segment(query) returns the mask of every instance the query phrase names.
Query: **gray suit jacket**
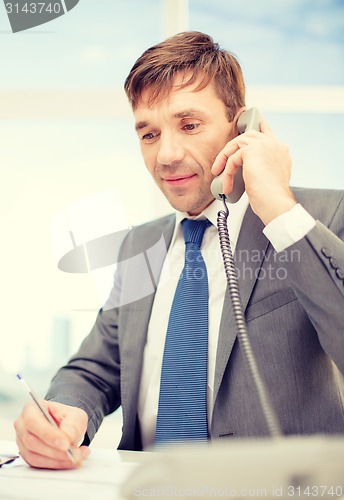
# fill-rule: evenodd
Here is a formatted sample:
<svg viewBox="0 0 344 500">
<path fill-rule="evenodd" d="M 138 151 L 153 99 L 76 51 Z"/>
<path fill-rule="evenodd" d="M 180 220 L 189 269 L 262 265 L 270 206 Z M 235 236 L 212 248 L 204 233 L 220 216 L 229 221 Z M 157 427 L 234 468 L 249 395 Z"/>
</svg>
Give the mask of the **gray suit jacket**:
<svg viewBox="0 0 344 500">
<path fill-rule="evenodd" d="M 344 242 L 344 193 L 339 191 L 295 189 L 297 200 L 317 219 L 316 227 L 298 242 L 277 255 L 262 232 L 263 225 L 249 207 L 244 218 L 235 253 L 240 291 L 249 334 L 258 365 L 284 434 L 344 433 Z M 89 414 L 88 440 L 92 439 L 104 416 L 121 406 L 123 410 L 123 433 L 119 449 L 141 450 L 141 441 L 137 415 L 138 397 L 143 355 L 155 287 L 165 256 L 161 248 L 170 244 L 175 222 L 173 215 L 135 228 L 130 232 L 122 246 L 113 290 L 108 303 L 99 313 L 90 335 L 85 339 L 78 352 L 56 375 L 46 398 L 82 407 Z M 230 299 L 226 295 L 220 328 L 215 377 L 213 417 L 209 431 L 211 438 L 265 436 L 267 432 L 254 385 L 248 374 L 237 338 L 235 322 Z"/>
</svg>

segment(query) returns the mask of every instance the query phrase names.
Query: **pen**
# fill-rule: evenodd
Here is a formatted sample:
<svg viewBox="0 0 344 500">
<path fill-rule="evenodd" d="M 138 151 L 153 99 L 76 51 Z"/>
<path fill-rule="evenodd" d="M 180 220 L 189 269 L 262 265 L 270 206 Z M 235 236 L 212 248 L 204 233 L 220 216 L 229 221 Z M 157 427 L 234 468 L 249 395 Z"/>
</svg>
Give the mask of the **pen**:
<svg viewBox="0 0 344 500">
<path fill-rule="evenodd" d="M 38 399 L 28 384 L 21 375 L 22 374 L 17 374 L 17 377 L 19 380 L 25 387 L 31 397 L 37 406 L 44 416 L 55 428 L 59 428 L 56 422 L 53 418 L 40 403 Z M 75 465 L 79 466 L 80 464 L 75 457 L 71 449 L 67 448 L 67 453 L 69 457 Z"/>
<path fill-rule="evenodd" d="M 19 455 L 7 455 L 5 454 L 0 456 L 0 469 L 3 465 L 7 465 L 12 463 L 15 459 L 19 458 Z"/>
</svg>

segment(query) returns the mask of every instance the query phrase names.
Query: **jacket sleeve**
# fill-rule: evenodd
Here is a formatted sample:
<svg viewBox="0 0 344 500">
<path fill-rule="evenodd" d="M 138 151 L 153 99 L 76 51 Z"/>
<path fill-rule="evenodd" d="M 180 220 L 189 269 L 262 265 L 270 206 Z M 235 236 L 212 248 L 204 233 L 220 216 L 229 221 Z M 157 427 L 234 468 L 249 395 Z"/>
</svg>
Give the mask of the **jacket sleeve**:
<svg viewBox="0 0 344 500">
<path fill-rule="evenodd" d="M 101 309 L 94 325 L 89 335 L 85 338 L 78 351 L 70 360 L 67 365 L 61 368 L 54 378 L 47 394 L 46 399 L 81 408 L 87 412 L 89 418 L 87 434 L 84 444 L 88 444 L 93 438 L 105 416 L 114 411 L 120 406 L 120 363 L 117 330 L 117 309 L 105 310 Z"/>
<path fill-rule="evenodd" d="M 336 364 L 339 369 L 344 373 L 344 241 L 344 206 L 343 197 L 339 202 L 328 228 L 318 220 L 315 226 L 306 236 L 286 250 L 288 258 L 286 263 L 288 274 L 297 297 L 307 313 L 318 334 L 319 340 L 323 348 Z"/>
<path fill-rule="evenodd" d="M 84 340 L 75 355 L 70 359 L 68 363 L 59 370 L 53 379 L 45 399 L 81 408 L 88 414 L 88 426 L 84 444 L 88 444 L 93 438 L 101 424 L 104 417 L 118 408 L 121 404 L 120 389 L 120 352 L 118 332 L 119 313 L 120 307 L 107 307 L 108 302 L 99 312 L 92 330 Z M 110 297 L 121 295 L 121 274 L 118 266 L 115 275 L 114 284 Z M 119 255 L 119 260 L 123 256 L 123 243 Z"/>
</svg>

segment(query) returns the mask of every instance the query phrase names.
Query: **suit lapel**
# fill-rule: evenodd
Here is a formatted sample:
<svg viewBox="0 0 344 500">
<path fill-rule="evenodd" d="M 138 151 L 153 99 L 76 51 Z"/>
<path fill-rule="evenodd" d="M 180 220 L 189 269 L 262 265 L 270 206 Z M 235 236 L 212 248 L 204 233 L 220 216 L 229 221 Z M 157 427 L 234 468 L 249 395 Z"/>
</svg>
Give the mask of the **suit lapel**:
<svg viewBox="0 0 344 500">
<path fill-rule="evenodd" d="M 141 247 L 140 251 L 145 254 L 145 258 L 147 263 L 153 284 L 154 292 L 148 294 L 139 300 L 124 307 L 125 314 L 124 325 L 125 334 L 121 348 L 122 352 L 121 356 L 122 360 L 121 365 L 121 392 L 123 411 L 128 411 L 127 419 L 134 427 L 136 419 L 138 396 L 142 367 L 144 347 L 146 342 L 149 321 L 155 295 L 156 287 L 163 264 L 166 257 L 166 251 L 170 244 L 175 223 L 175 217 L 173 216 L 158 221 L 156 225 L 141 234 L 140 239 L 143 239 L 136 246 Z M 161 251 L 154 251 L 159 234 L 164 236 L 165 242 L 165 252 Z M 140 276 L 135 277 L 139 283 Z"/>
<path fill-rule="evenodd" d="M 269 244 L 268 240 L 262 232 L 264 226 L 260 219 L 254 214 L 250 206 L 249 206 L 245 214 L 239 235 L 234 257 L 238 280 L 239 290 L 244 313 L 252 292 L 257 280 L 261 266 Z M 237 328 L 233 309 L 228 290 L 225 297 L 220 327 L 215 370 L 214 395 L 214 402 L 215 402 L 222 379 L 237 335 Z"/>
</svg>

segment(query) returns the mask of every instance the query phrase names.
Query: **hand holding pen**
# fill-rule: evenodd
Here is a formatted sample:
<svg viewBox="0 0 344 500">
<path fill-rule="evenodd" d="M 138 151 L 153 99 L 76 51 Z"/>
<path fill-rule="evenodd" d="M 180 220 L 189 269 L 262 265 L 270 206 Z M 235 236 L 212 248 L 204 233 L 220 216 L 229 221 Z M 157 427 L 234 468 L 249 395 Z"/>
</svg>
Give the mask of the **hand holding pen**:
<svg viewBox="0 0 344 500">
<path fill-rule="evenodd" d="M 17 436 L 17 442 L 21 456 L 30 465 L 34 467 L 58 469 L 76 468 L 89 454 L 89 449 L 85 446 L 77 447 L 72 444 L 81 441 L 86 431 L 87 425 L 87 414 L 81 409 L 54 402 L 39 400 L 22 377 L 18 374 L 18 379 L 22 382 L 34 402 L 26 404 L 21 414 L 16 420 L 14 424 Z"/>
</svg>

